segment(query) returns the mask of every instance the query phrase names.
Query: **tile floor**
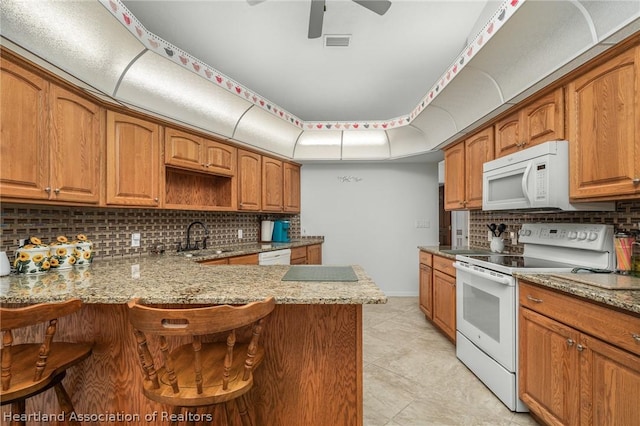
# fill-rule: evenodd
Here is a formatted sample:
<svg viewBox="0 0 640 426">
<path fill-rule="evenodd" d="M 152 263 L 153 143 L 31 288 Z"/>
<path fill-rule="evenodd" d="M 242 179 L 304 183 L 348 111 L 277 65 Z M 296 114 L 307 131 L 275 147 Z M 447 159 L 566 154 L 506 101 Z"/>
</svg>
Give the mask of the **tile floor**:
<svg viewBox="0 0 640 426">
<path fill-rule="evenodd" d="M 537 424 L 527 413 L 512 413 L 456 358 L 454 346 L 427 321 L 418 307 L 417 297 L 390 297 L 388 303 L 383 305 L 363 305 L 363 326 L 364 426 L 399 426 L 464 425 L 528 426 Z"/>
</svg>

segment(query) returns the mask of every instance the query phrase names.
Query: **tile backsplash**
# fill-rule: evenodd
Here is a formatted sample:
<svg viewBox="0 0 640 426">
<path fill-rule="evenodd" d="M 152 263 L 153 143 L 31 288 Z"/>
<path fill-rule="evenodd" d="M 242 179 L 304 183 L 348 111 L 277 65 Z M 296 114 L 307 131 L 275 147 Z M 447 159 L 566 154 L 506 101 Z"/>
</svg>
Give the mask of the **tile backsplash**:
<svg viewBox="0 0 640 426">
<path fill-rule="evenodd" d="M 585 223 L 608 224 L 613 225 L 616 231 L 625 231 L 640 232 L 640 200 L 617 201 L 615 211 L 607 212 L 569 212 L 547 213 L 537 213 L 517 211 L 511 212 L 489 211 L 470 211 L 469 245 L 489 249 L 489 242 L 487 236 L 488 231 L 487 224 L 494 223 L 498 224 L 503 223 L 507 226 L 505 241 L 505 251 L 512 253 L 522 253 L 523 248 L 521 244 L 512 245 L 508 236 L 510 231 L 517 233 L 523 223 L 549 222 L 568 223 Z"/>
<path fill-rule="evenodd" d="M 47 243 L 55 240 L 57 235 L 64 235 L 73 240 L 78 233 L 83 233 L 93 242 L 96 258 L 106 258 L 139 255 L 149 253 L 153 247 L 162 244 L 166 250 L 176 250 L 178 243 L 185 244 L 187 226 L 194 221 L 201 221 L 207 226 L 209 233 L 207 243 L 209 247 L 257 242 L 259 237 L 261 219 L 285 219 L 290 221 L 290 238 L 300 238 L 300 222 L 299 215 L 270 215 L 262 213 L 214 212 L 171 210 L 100 208 L 9 204 L 3 204 L 1 208 L 1 251 L 6 251 L 10 259 L 14 259 L 14 253 L 18 246 L 18 241 L 35 235 Z M 194 226 L 191 232 L 192 240 L 202 240 L 204 232 L 201 226 Z M 141 246 L 135 248 L 131 247 L 131 233 L 141 233 Z M 238 229 L 243 231 L 243 239 L 238 238 Z"/>
</svg>

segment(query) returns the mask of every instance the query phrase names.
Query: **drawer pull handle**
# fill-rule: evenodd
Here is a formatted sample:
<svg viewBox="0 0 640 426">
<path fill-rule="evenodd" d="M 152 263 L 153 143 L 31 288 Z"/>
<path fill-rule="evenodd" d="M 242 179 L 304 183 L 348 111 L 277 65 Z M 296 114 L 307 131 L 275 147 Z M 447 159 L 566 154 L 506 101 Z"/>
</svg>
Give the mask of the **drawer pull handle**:
<svg viewBox="0 0 640 426">
<path fill-rule="evenodd" d="M 575 342 L 571 339 L 569 339 L 571 338 L 567 339 L 567 345 L 569 346 L 573 346 Z"/>
<path fill-rule="evenodd" d="M 632 333 L 632 337 L 636 340 L 637 343 L 640 343 L 640 334 Z"/>
<path fill-rule="evenodd" d="M 527 299 L 530 301 L 537 303 L 541 303 L 544 301 L 541 299 L 532 297 L 531 295 L 527 295 Z"/>
</svg>

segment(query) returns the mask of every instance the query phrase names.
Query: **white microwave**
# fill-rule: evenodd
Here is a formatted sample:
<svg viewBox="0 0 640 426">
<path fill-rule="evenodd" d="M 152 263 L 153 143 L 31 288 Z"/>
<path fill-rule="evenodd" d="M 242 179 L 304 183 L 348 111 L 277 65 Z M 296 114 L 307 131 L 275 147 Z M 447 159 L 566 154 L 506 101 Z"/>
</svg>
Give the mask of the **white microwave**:
<svg viewBox="0 0 640 426">
<path fill-rule="evenodd" d="M 569 142 L 559 140 L 546 142 L 498 159 L 484 163 L 483 168 L 483 210 L 541 209 L 546 211 L 553 210 L 610 211 L 615 210 L 615 202 L 571 203 L 569 199 Z"/>
</svg>

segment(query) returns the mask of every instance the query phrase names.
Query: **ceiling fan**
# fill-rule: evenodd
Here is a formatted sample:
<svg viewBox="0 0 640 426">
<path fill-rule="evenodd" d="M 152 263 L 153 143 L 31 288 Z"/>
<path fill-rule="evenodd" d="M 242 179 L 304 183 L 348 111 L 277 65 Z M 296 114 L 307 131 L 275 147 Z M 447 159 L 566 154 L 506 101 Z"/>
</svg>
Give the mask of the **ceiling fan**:
<svg viewBox="0 0 640 426">
<path fill-rule="evenodd" d="M 311 39 L 319 38 L 322 34 L 322 30 L 324 13 L 326 10 L 325 0 L 311 0 L 310 18 L 309 21 L 308 38 Z M 356 3 L 380 15 L 383 15 L 387 12 L 391 5 L 391 1 L 387 0 L 351 0 Z M 251 6 L 261 3 L 266 0 L 246 0 Z"/>
<path fill-rule="evenodd" d="M 325 4 L 325 0 L 311 0 L 311 4 L 309 24 L 308 35 L 309 39 L 319 38 L 322 33 L 323 19 L 326 8 Z M 391 1 L 387 0 L 351 0 L 356 3 L 380 15 L 383 15 L 387 12 L 391 5 Z"/>
</svg>

